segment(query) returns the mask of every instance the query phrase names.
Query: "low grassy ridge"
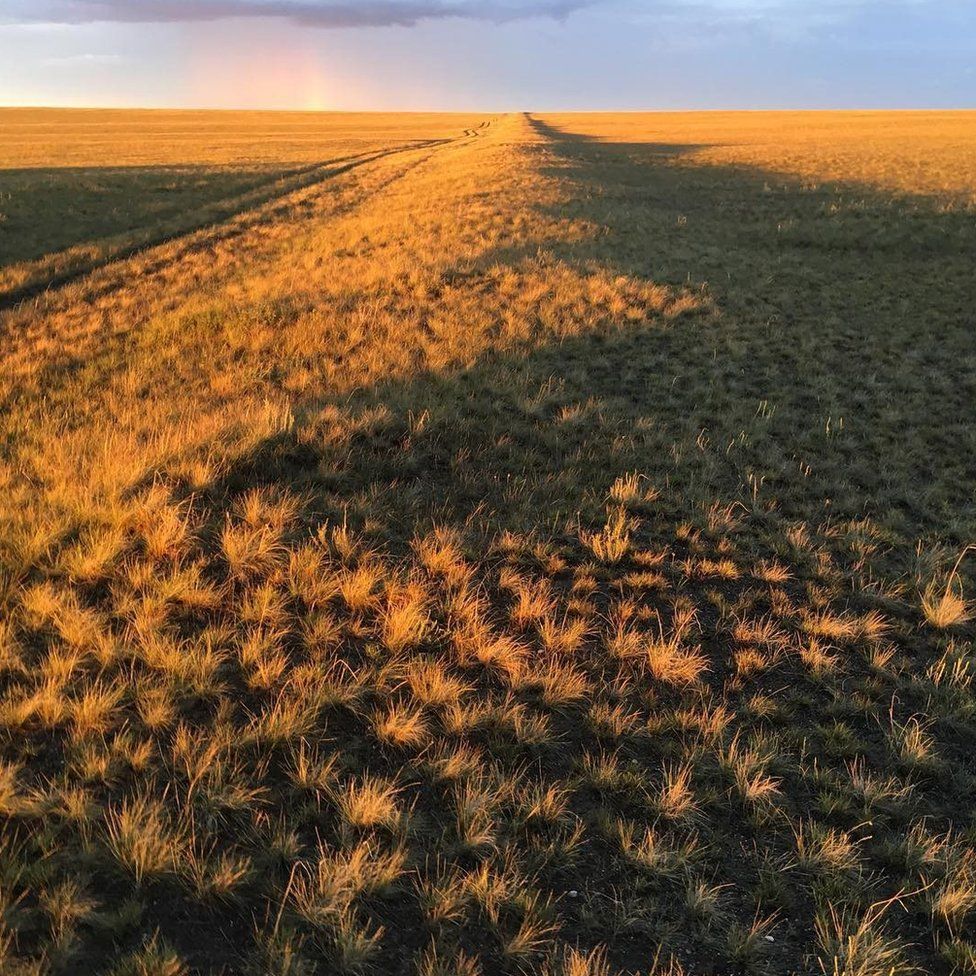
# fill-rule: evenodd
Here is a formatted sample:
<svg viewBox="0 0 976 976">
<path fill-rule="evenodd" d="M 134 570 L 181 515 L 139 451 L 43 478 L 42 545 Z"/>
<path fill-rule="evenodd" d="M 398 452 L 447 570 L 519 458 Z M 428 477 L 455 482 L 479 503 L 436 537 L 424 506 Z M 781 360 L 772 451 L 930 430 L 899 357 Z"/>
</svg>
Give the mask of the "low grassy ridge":
<svg viewBox="0 0 976 976">
<path fill-rule="evenodd" d="M 976 538 L 976 355 L 972 332 L 976 115 L 502 116 L 491 120 L 385 118 L 399 151 L 326 172 L 116 261 L 110 255 L 0 314 L 0 835 L 0 969 L 15 974 L 418 974 L 893 976 L 976 972 L 976 789 L 972 543 Z M 315 123 L 326 160 L 334 153 L 327 115 Z M 201 133 L 224 117 L 173 118 Z M 7 222 L 5 248 L 27 248 Z"/>
</svg>

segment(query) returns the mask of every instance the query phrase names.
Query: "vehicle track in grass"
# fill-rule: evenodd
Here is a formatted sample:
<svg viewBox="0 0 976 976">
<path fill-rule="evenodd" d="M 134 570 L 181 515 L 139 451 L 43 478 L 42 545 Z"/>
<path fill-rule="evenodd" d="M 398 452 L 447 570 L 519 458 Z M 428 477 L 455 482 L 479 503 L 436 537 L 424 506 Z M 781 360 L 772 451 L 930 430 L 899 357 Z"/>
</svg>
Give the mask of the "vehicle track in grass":
<svg viewBox="0 0 976 976">
<path fill-rule="evenodd" d="M 561 126 L 547 116 L 509 115 L 485 137 L 383 158 L 228 222 L 105 268 L 12 314 L 0 370 L 0 812 L 11 905 L 0 940 L 19 969 L 131 972 L 164 958 L 187 974 L 284 972 L 358 972 L 344 953 L 351 944 L 376 974 L 800 974 L 848 971 L 852 945 L 889 976 L 960 971 L 972 878 L 973 711 L 969 560 L 957 561 L 960 610 L 935 627 L 922 599 L 952 592 L 923 549 L 969 529 L 966 467 L 970 339 L 967 265 L 953 260 L 942 278 L 900 229 L 972 234 L 945 214 L 918 214 L 879 198 L 843 211 L 872 240 L 894 225 L 903 245 L 849 267 L 827 246 L 845 187 L 780 186 L 770 172 L 681 164 L 688 140 L 647 121 L 599 142 L 601 119 Z M 67 893 L 79 908 L 63 932 L 46 923 Z M 769 272 L 793 269 L 791 303 Z M 788 215 L 805 231 L 792 239 L 779 228 Z"/>
<path fill-rule="evenodd" d="M 80 368 L 155 319 L 179 308 L 189 282 L 197 292 L 209 290 L 215 281 L 261 262 L 286 260 L 285 254 L 315 222 L 339 220 L 443 152 L 467 148 L 483 138 L 492 121 L 488 119 L 477 135 L 462 134 L 455 139 L 373 153 L 369 158 L 331 169 L 329 175 L 218 223 L 209 225 L 110 261 L 6 309 L 0 303 L 0 331 L 8 356 L 8 368 L 34 381 L 47 376 L 52 383 Z M 142 282 L 137 299 L 126 292 L 135 277 Z M 353 173 L 360 174 L 360 184 L 342 179 Z M 21 357 L 17 350 L 35 349 L 35 354 Z M 49 353 L 36 356 L 38 348 L 47 348 Z"/>
<path fill-rule="evenodd" d="M 37 269 L 36 273 L 29 272 L 25 283 L 0 291 L 0 312 L 14 309 L 49 293 L 58 291 L 85 279 L 101 270 L 158 248 L 185 240 L 195 242 L 198 238 L 219 235 L 223 229 L 249 226 L 249 218 L 262 219 L 275 213 L 275 207 L 290 200 L 295 194 L 312 189 L 354 170 L 393 156 L 458 145 L 481 137 L 491 123 L 490 118 L 474 129 L 470 128 L 455 138 L 420 140 L 320 162 L 281 173 L 252 187 L 242 194 L 217 200 L 203 209 L 206 218 L 189 222 L 170 233 L 157 233 L 149 227 L 139 239 L 110 247 L 106 254 L 45 275 L 44 267 L 64 255 L 64 251 L 31 262 Z"/>
</svg>

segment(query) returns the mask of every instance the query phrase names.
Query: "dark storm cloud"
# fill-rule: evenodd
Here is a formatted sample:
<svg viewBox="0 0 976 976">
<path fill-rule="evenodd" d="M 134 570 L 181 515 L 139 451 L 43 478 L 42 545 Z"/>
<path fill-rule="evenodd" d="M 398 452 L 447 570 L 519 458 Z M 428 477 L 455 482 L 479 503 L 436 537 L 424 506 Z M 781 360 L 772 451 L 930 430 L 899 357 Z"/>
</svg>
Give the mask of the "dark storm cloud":
<svg viewBox="0 0 976 976">
<path fill-rule="evenodd" d="M 303 26 L 326 28 L 393 26 L 413 26 L 422 21 L 453 18 L 472 19 L 500 23 L 536 17 L 563 19 L 575 10 L 594 5 L 598 0 L 344 0 L 168 0 L 29 0 L 19 3 L 15 0 L 13 14 L 5 19 L 16 22 L 54 22 L 76 24 L 95 22 L 135 23 L 198 22 L 234 18 L 274 17 L 286 19 Z"/>
</svg>

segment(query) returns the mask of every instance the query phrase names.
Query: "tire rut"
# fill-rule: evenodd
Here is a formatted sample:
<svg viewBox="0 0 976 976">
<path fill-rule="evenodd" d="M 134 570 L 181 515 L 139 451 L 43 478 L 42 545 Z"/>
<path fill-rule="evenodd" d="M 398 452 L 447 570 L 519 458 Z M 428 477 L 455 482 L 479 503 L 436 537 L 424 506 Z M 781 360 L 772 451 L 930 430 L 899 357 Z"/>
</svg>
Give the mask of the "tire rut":
<svg viewBox="0 0 976 976">
<path fill-rule="evenodd" d="M 242 196 L 226 199 L 227 211 L 214 220 L 205 221 L 172 233 L 137 242 L 112 253 L 101 260 L 92 261 L 42 280 L 31 282 L 0 295 L 0 313 L 20 308 L 26 303 L 58 292 L 100 271 L 161 247 L 186 241 L 186 246 L 145 268 L 143 273 L 151 274 L 168 266 L 185 254 L 233 239 L 258 220 L 280 213 L 285 202 L 298 193 L 312 189 L 356 169 L 396 155 L 432 149 L 438 150 L 470 142 L 481 137 L 492 121 L 488 119 L 476 129 L 467 129 L 456 138 L 424 140 L 340 158 L 300 169 L 254 189 Z M 257 200 L 246 199 L 271 185 L 283 183 L 288 183 L 277 192 L 264 195 Z M 90 297 L 97 298 L 116 286 L 112 284 L 92 290 Z M 211 234 L 201 238 L 209 229 Z"/>
</svg>

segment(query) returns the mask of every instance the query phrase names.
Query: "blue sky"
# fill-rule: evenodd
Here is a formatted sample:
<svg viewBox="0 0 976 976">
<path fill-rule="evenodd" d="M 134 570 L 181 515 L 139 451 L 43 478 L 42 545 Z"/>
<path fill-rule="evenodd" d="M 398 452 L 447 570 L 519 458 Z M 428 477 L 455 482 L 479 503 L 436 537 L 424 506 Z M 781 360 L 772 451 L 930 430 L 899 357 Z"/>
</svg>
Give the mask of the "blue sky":
<svg viewBox="0 0 976 976">
<path fill-rule="evenodd" d="M 869 107 L 976 107 L 976 0 L 0 0 L 0 104 L 101 105 L 367 109 L 463 109 L 482 110 Z"/>
</svg>

